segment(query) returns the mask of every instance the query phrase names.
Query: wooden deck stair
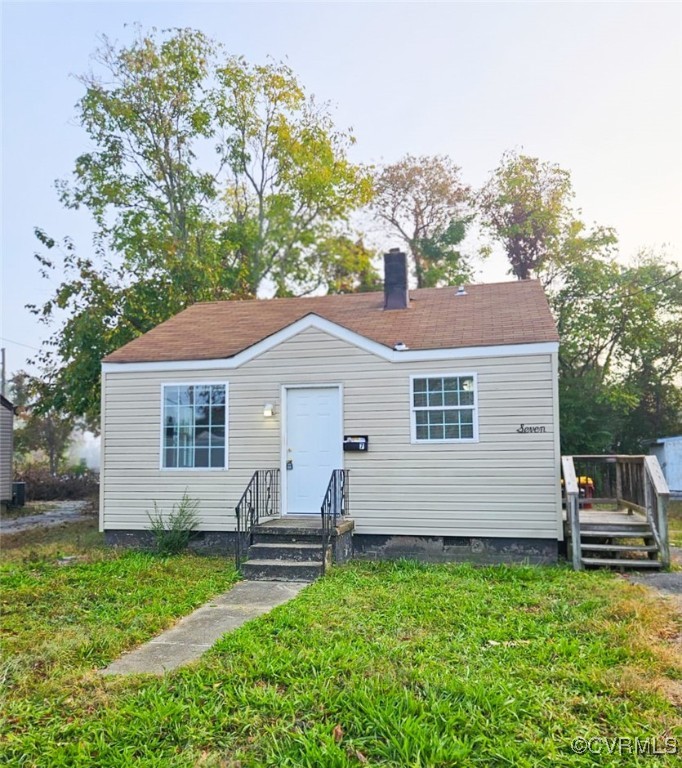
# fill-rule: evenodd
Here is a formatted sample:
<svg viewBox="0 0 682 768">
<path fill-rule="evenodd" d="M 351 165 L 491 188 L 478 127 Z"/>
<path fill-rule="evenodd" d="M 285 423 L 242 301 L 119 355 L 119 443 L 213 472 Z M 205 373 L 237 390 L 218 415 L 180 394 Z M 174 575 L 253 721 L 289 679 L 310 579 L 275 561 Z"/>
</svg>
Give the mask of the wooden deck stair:
<svg viewBox="0 0 682 768">
<path fill-rule="evenodd" d="M 648 455 L 615 455 L 562 456 L 562 493 L 565 507 L 564 530 L 574 568 L 600 567 L 653 570 L 670 567 L 670 555 L 667 518 L 667 505 L 669 491 L 657 459 Z"/>
<path fill-rule="evenodd" d="M 583 567 L 608 567 L 620 569 L 659 569 L 663 566 L 660 557 L 660 548 L 656 543 L 655 536 L 650 524 L 643 516 L 631 514 L 626 510 L 595 512 L 583 509 L 580 513 L 580 559 Z"/>
</svg>

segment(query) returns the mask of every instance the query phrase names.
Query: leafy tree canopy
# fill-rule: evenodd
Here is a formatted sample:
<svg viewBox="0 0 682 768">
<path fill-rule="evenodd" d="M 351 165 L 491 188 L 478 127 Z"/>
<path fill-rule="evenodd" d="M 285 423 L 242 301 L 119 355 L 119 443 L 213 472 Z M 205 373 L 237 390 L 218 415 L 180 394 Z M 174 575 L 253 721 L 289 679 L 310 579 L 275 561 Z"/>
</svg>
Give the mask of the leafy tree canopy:
<svg viewBox="0 0 682 768">
<path fill-rule="evenodd" d="M 642 253 L 629 265 L 618 258 L 616 233 L 610 228 L 596 225 L 588 228 L 573 205 L 574 194 L 569 173 L 557 165 L 509 151 L 477 197 L 478 209 L 485 227 L 505 249 L 513 274 L 521 280 L 534 276 L 544 284 L 561 338 L 559 359 L 562 450 L 567 453 L 591 453 L 646 450 L 646 440 L 663 434 L 682 431 L 682 395 L 679 384 L 682 373 L 682 281 L 678 267 L 653 253 Z"/>
<path fill-rule="evenodd" d="M 11 378 L 9 383 L 11 396 L 19 414 L 14 432 L 14 450 L 18 456 L 24 456 L 34 451 L 43 451 L 47 457 L 51 474 L 56 475 L 59 470 L 70 442 L 73 431 L 78 425 L 74 418 L 54 408 L 45 409 L 42 413 L 37 407 L 44 395 L 44 385 L 40 380 L 23 371 L 19 371 Z"/>
<path fill-rule="evenodd" d="M 70 209 L 86 208 L 97 224 L 92 253 L 78 256 L 70 239 L 59 244 L 42 230 L 35 231 L 44 249 L 37 255 L 45 274 L 58 268 L 64 277 L 51 299 L 32 311 L 49 323 L 61 309 L 68 319 L 40 355 L 50 390 L 43 407 L 59 407 L 97 424 L 99 413 L 99 369 L 101 357 L 196 301 L 251 297 L 264 290 L 287 296 L 327 288 L 338 290 L 339 274 L 351 285 L 373 280 L 369 252 L 348 247 L 347 217 L 354 209 L 367 203 L 373 186 L 367 173 L 347 159 L 353 134 L 335 129 L 327 106 L 308 95 L 288 66 L 273 61 L 259 66 L 227 54 L 222 47 L 198 31 L 183 29 L 142 34 L 128 47 L 118 47 L 105 39 L 94 59 L 96 71 L 80 78 L 86 90 L 78 105 L 78 118 L 92 148 L 77 158 L 72 179 L 57 184 L 62 202 Z"/>
<path fill-rule="evenodd" d="M 569 172 L 552 163 L 544 162 L 537 158 L 508 151 L 503 156 L 501 163 L 477 196 L 478 209 L 485 228 L 503 245 L 513 273 L 519 280 L 543 273 L 545 282 L 550 282 L 556 269 L 568 260 L 572 261 L 590 257 L 599 251 L 606 252 L 616 243 L 615 233 L 609 228 L 597 227 L 589 232 L 572 205 L 574 195 Z"/>
<path fill-rule="evenodd" d="M 375 195 L 372 205 L 375 216 L 403 241 L 412 260 L 417 287 L 428 287 L 466 282 L 470 280 L 473 272 L 471 262 L 457 248 L 463 239 L 471 216 L 469 208 L 470 188 L 461 181 L 460 169 L 450 158 L 443 156 L 416 156 L 408 155 L 401 160 L 378 169 L 375 175 Z"/>
<path fill-rule="evenodd" d="M 548 294 L 561 337 L 560 358 L 561 422 L 563 447 L 566 452 L 644 451 L 646 439 L 682 431 L 682 393 L 678 385 L 682 372 L 682 277 L 678 266 L 650 253 L 642 253 L 632 264 L 624 265 L 613 259 L 594 258 L 567 262 L 555 277 L 555 284 Z"/>
</svg>

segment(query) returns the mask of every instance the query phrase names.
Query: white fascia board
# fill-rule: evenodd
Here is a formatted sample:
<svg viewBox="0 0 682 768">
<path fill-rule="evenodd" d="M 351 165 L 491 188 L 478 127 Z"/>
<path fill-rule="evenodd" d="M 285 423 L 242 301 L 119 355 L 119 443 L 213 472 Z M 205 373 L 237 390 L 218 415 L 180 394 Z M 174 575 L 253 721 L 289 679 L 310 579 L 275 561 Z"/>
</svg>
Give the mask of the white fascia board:
<svg viewBox="0 0 682 768">
<path fill-rule="evenodd" d="M 558 342 L 547 342 L 470 347 L 397 351 L 314 314 L 309 314 L 230 358 L 195 360 L 164 361 L 160 362 L 102 363 L 102 372 L 166 372 L 188 370 L 197 371 L 213 369 L 232 369 L 237 368 L 309 328 L 318 329 L 392 363 L 465 359 L 476 357 L 483 358 L 517 356 L 532 354 L 550 354 L 558 350 Z"/>
</svg>

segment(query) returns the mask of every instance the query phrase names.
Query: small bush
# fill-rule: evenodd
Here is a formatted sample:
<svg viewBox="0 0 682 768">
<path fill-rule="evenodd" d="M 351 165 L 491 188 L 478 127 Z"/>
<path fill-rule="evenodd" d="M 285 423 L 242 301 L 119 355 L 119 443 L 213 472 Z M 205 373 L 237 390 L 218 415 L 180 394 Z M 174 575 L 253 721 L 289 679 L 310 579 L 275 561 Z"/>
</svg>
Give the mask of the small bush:
<svg viewBox="0 0 682 768">
<path fill-rule="evenodd" d="M 16 473 L 14 480 L 26 483 L 26 501 L 48 501 L 59 500 L 88 499 L 97 495 L 99 490 L 99 473 L 81 467 L 71 468 L 67 471 L 52 475 L 47 467 L 38 465 L 31 465 Z"/>
<path fill-rule="evenodd" d="M 197 512 L 199 505 L 199 501 L 190 497 L 186 490 L 180 502 L 174 505 L 171 513 L 165 518 L 154 501 L 154 514 L 147 513 L 150 521 L 150 528 L 154 541 L 154 549 L 158 554 L 167 555 L 178 554 L 187 547 L 199 522 Z"/>
</svg>

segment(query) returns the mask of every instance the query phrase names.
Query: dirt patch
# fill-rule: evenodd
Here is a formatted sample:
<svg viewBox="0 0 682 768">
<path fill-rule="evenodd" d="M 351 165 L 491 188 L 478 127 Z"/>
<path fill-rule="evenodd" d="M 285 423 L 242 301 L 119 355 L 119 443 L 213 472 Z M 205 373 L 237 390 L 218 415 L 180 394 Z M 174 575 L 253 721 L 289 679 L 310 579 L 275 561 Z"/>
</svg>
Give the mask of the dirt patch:
<svg viewBox="0 0 682 768">
<path fill-rule="evenodd" d="M 86 500 L 72 500 L 59 502 L 41 503 L 36 512 L 31 509 L 32 513 L 19 516 L 11 515 L 0 519 L 0 535 L 11 535 L 43 527 L 49 527 L 66 523 L 75 522 L 91 518 L 95 513 L 92 503 Z"/>
</svg>

